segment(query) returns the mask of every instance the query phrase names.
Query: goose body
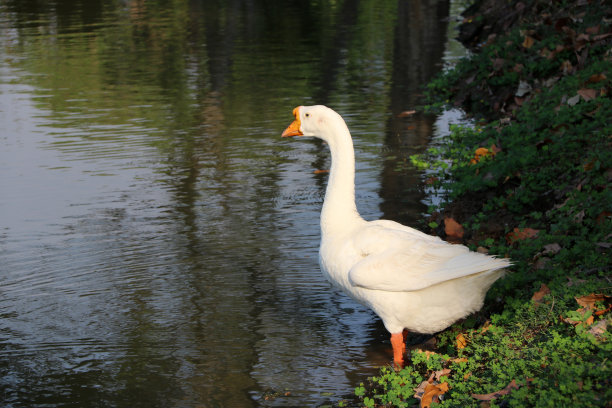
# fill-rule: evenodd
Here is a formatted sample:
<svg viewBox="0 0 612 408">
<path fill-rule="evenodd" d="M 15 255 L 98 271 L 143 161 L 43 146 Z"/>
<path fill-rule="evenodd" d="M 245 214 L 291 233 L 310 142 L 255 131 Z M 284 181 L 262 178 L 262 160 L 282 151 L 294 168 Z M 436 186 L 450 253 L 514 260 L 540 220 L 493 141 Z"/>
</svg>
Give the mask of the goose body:
<svg viewBox="0 0 612 408">
<path fill-rule="evenodd" d="M 295 121 L 283 132 L 282 137 L 309 136 L 317 137 L 328 143 L 332 159 L 329 179 L 321 214 L 321 239 L 319 258 L 322 273 L 333 285 L 360 303 L 372 309 L 382 320 L 391 337 L 395 365 L 403 366 L 406 330 L 421 333 L 434 333 L 446 328 L 456 321 L 481 308 L 487 291 L 494 282 L 503 275 L 503 268 L 510 266 L 510 261 L 470 251 L 464 245 L 454 245 L 393 221 L 385 220 L 366 221 L 358 213 L 355 202 L 355 159 L 351 135 L 342 117 L 331 109 L 321 105 L 302 107 L 294 108 Z"/>
</svg>

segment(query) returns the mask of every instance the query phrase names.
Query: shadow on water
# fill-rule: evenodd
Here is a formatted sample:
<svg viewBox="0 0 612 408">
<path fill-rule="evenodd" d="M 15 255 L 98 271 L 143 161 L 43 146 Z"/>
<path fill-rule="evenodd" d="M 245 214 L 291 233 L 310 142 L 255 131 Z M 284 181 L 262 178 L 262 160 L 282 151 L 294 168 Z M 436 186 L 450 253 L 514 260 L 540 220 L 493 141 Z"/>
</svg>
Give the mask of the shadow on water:
<svg viewBox="0 0 612 408">
<path fill-rule="evenodd" d="M 3 406 L 184 407 L 314 406 L 351 391 L 356 383 L 390 361 L 388 336 L 373 313 L 330 289 L 318 270 L 319 213 L 328 176 L 312 172 L 330 167 L 328 150 L 319 141 L 291 142 L 279 139 L 295 105 L 325 103 L 343 114 L 356 139 L 358 207 L 366 219 L 385 217 L 415 226 L 424 208 L 420 175 L 407 164 L 407 155 L 422 151 L 432 135 L 437 118 L 422 114 L 397 117 L 420 103 L 421 86 L 441 67 L 447 34 L 449 4 L 445 1 L 348 0 L 333 2 L 307 1 L 167 1 L 0 0 L 0 277 L 0 399 Z"/>
</svg>

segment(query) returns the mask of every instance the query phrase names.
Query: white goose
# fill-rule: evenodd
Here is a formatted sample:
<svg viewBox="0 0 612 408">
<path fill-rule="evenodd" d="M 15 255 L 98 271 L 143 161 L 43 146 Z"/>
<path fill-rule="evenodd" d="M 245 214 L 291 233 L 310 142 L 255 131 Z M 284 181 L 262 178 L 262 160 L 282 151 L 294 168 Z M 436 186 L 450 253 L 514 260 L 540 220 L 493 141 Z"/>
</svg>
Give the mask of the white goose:
<svg viewBox="0 0 612 408">
<path fill-rule="evenodd" d="M 502 268 L 509 266 L 509 261 L 470 251 L 463 245 L 453 245 L 414 229 L 389 220 L 366 221 L 358 213 L 355 202 L 355 160 L 351 135 L 342 117 L 331 109 L 321 105 L 313 106 L 300 106 L 292 110 L 296 120 L 283 132 L 282 137 L 313 136 L 322 139 L 329 145 L 332 161 L 329 179 L 321 214 L 321 239 L 319 259 L 323 274 L 332 284 L 359 302 L 371 308 L 382 320 L 390 333 L 395 365 L 402 367 L 407 330 L 422 333 L 434 333 L 446 328 L 456 321 L 481 308 L 487 291 L 494 282 L 503 275 Z"/>
</svg>

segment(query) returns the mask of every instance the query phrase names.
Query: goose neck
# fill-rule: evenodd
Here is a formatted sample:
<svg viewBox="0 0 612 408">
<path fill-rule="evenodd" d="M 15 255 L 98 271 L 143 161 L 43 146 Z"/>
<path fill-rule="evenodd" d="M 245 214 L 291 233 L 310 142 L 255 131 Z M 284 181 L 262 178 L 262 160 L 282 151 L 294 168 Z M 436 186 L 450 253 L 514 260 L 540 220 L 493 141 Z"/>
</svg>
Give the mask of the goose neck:
<svg viewBox="0 0 612 408">
<path fill-rule="evenodd" d="M 357 210 L 355 200 L 355 162 L 353 144 L 347 128 L 341 130 L 334 138 L 328 141 L 329 146 L 331 153 L 331 168 L 323 206 L 321 214 L 321 227 L 323 236 L 348 230 L 357 224 L 363 221 Z"/>
</svg>

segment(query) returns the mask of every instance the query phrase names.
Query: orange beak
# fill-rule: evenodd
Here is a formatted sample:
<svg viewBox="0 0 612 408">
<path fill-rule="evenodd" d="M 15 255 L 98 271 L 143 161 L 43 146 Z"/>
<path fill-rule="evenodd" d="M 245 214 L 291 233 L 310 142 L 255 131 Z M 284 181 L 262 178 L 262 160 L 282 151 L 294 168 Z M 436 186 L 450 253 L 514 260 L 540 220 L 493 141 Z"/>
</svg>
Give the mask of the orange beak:
<svg viewBox="0 0 612 408">
<path fill-rule="evenodd" d="M 293 114 L 295 118 L 295 119 L 284 131 L 281 136 L 284 137 L 302 136 L 303 134 L 300 130 L 301 123 L 299 117 L 299 111 L 300 107 L 299 106 L 295 108 L 294 107 Z"/>
</svg>

